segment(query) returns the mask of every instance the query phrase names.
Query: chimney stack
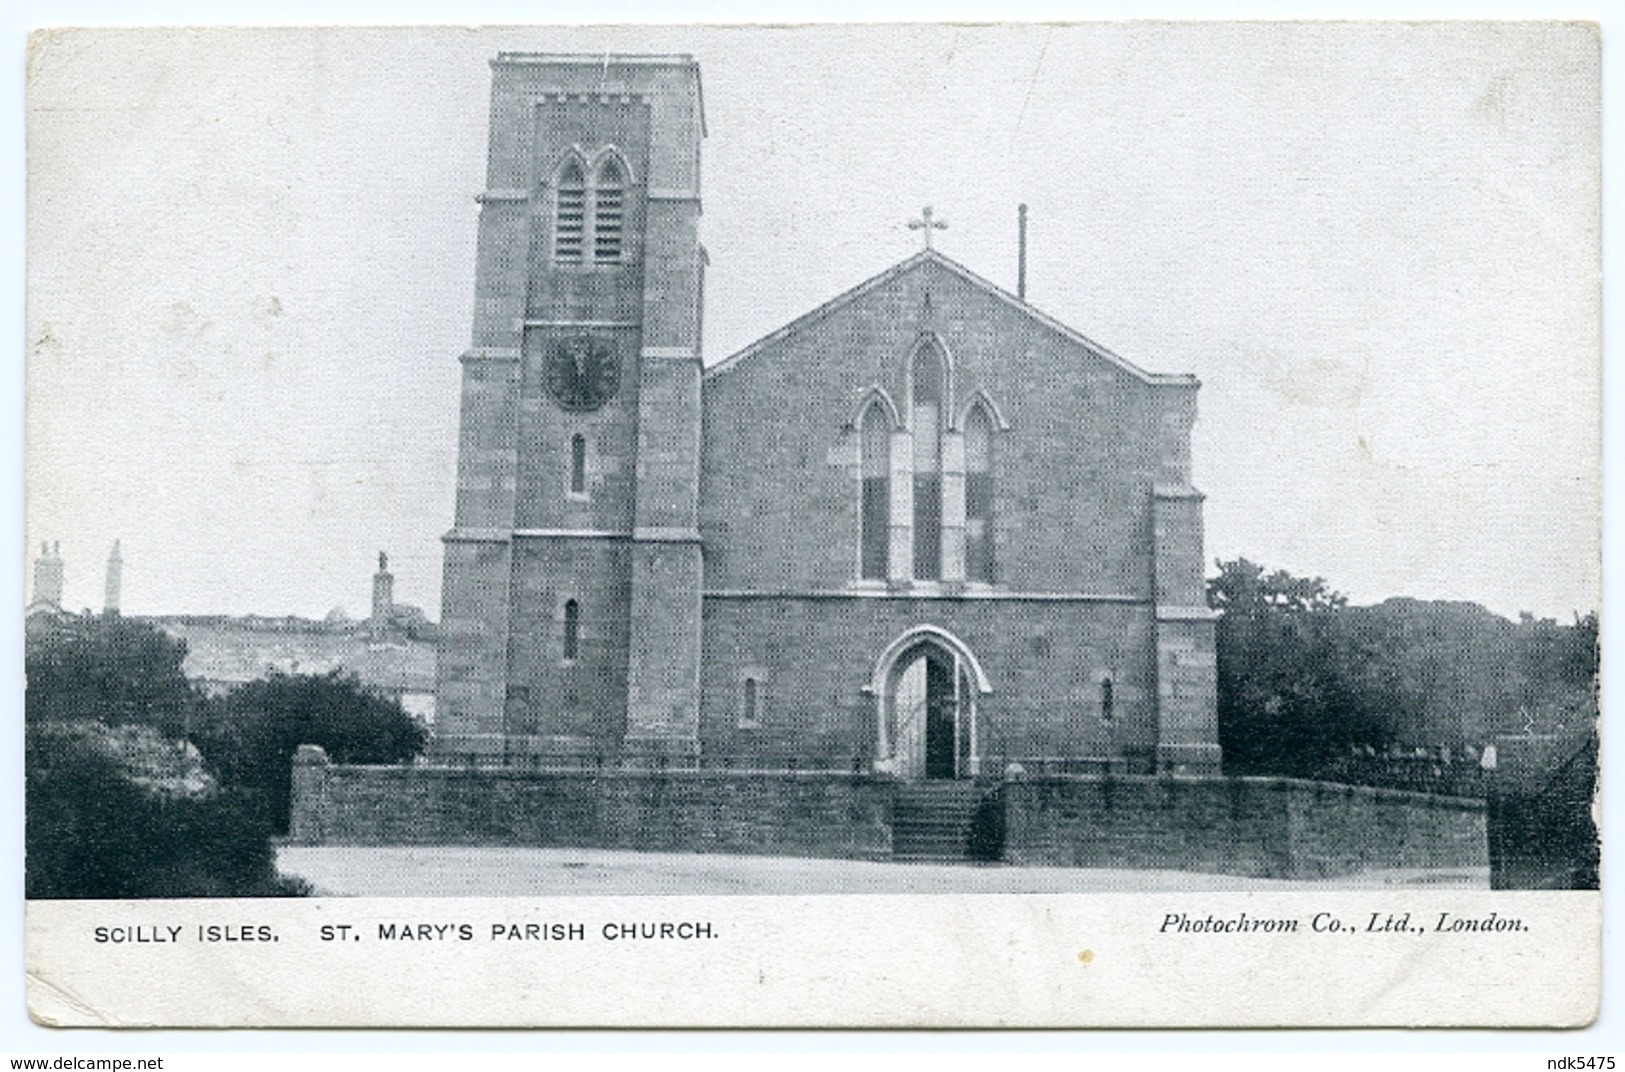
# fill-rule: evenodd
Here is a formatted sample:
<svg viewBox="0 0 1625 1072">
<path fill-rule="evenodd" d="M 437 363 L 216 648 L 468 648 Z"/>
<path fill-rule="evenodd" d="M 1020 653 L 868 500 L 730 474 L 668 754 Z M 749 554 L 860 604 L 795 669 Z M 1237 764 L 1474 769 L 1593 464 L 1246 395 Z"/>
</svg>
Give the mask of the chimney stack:
<svg viewBox="0 0 1625 1072">
<path fill-rule="evenodd" d="M 116 539 L 107 562 L 103 614 L 109 616 L 117 616 L 120 612 L 122 572 L 122 559 L 120 547 L 120 541 Z"/>
<path fill-rule="evenodd" d="M 35 562 L 34 595 L 30 610 L 61 610 L 64 578 L 64 568 L 58 550 L 54 550 L 42 540 L 40 556 Z"/>
</svg>

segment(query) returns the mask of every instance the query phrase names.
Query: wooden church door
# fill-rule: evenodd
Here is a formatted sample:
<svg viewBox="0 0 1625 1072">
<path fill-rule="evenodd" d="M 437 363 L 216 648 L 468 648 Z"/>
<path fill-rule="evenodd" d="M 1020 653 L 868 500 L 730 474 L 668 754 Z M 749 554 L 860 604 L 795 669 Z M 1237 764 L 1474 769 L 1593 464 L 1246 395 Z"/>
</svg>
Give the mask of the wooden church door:
<svg viewBox="0 0 1625 1072">
<path fill-rule="evenodd" d="M 947 653 L 927 647 L 898 674 L 892 702 L 895 721 L 895 753 L 898 775 L 904 779 L 951 779 L 958 775 L 957 752 L 959 748 L 959 702 L 954 659 Z"/>
</svg>

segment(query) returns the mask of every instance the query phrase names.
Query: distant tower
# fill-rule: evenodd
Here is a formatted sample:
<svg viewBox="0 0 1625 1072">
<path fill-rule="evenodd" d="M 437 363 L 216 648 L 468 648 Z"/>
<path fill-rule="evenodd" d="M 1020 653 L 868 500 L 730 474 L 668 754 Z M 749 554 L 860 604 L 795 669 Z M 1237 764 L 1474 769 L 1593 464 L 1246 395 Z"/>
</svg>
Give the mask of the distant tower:
<svg viewBox="0 0 1625 1072">
<path fill-rule="evenodd" d="M 116 539 L 107 562 L 103 614 L 116 617 L 120 612 L 120 605 L 122 574 L 122 559 L 120 547 L 120 541 Z"/>
<path fill-rule="evenodd" d="M 387 553 L 380 551 L 378 558 L 378 569 L 373 578 L 372 601 L 372 611 L 369 629 L 375 635 L 382 635 L 388 631 L 393 620 L 393 575 L 388 569 Z"/>
<path fill-rule="evenodd" d="M 62 607 L 62 598 L 64 574 L 63 562 L 60 556 L 58 543 L 53 547 L 42 541 L 40 557 L 35 561 L 34 597 L 28 611 L 60 611 Z"/>
</svg>

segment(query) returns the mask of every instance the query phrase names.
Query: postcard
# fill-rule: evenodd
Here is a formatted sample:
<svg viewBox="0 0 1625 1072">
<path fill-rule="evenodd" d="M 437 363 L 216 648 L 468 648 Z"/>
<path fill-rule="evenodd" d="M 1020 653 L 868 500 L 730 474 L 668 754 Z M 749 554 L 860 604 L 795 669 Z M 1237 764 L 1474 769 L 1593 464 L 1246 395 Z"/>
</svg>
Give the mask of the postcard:
<svg viewBox="0 0 1625 1072">
<path fill-rule="evenodd" d="M 26 907 L 30 1015 L 54 1026 L 1582 1026 L 1598 1013 L 1602 934 L 1596 801 L 1601 522 L 1599 31 L 1583 23 L 1134 23 L 44 30 L 31 39 L 28 64 Z"/>
</svg>

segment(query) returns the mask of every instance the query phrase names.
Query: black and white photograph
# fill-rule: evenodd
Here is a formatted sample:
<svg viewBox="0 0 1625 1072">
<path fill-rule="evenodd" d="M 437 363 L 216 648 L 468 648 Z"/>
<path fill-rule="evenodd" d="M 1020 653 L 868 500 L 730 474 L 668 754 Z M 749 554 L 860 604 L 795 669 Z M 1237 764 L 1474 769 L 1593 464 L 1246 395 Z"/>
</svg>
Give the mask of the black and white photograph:
<svg viewBox="0 0 1625 1072">
<path fill-rule="evenodd" d="M 27 79 L 25 834 L 30 1013 L 44 1024 L 314 1026 L 1576 1026 L 1596 1015 L 1600 983 L 1598 673 L 1602 554 L 1601 46 L 1597 26 L 1570 22 L 1127 22 L 1087 24 L 41 30 L 30 39 Z M 1266 958 L 1309 981 L 1248 1003 L 1224 958 Z M 613 995 L 691 976 L 717 989 L 631 1006 Z M 191 988 L 186 1005 L 133 981 L 159 959 Z M 463 996 L 411 982 L 437 971 L 490 983 Z M 768 978 L 768 934 L 812 955 Z M 1194 950 L 1189 994 L 1165 979 L 1171 949 Z M 597 990 L 553 979 L 546 956 L 597 974 Z M 1067 991 L 1133 963 L 1094 1006 Z M 907 963 L 933 980 L 883 1003 Z M 841 942 L 888 953 L 856 965 Z"/>
</svg>

